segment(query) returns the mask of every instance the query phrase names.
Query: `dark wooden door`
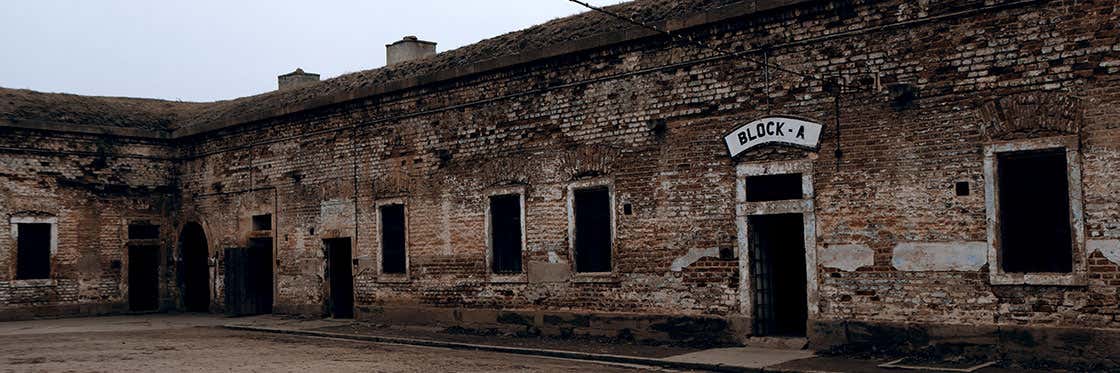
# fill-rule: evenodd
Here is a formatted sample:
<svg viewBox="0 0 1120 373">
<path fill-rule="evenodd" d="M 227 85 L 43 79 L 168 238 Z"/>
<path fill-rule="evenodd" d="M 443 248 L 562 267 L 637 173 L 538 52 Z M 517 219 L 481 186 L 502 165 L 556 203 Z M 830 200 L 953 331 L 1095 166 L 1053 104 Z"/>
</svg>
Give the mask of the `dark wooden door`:
<svg viewBox="0 0 1120 373">
<path fill-rule="evenodd" d="M 159 309 L 159 246 L 130 246 L 128 253 L 128 295 L 130 310 L 135 311 L 153 311 Z"/>
<path fill-rule="evenodd" d="M 332 318 L 353 318 L 353 288 L 351 240 L 347 238 L 325 240 L 328 258 L 329 296 L 329 307 Z"/>
<path fill-rule="evenodd" d="M 751 256 L 752 285 L 754 292 L 754 331 L 756 335 L 793 336 L 805 336 L 807 322 L 807 285 L 804 240 L 803 219 L 801 214 L 750 216 L 748 222 L 748 226 Z"/>
<path fill-rule="evenodd" d="M 272 248 L 271 239 L 252 239 L 248 248 L 225 248 L 225 296 L 227 313 L 233 315 L 250 315 L 271 313 L 273 296 L 272 275 Z"/>
</svg>

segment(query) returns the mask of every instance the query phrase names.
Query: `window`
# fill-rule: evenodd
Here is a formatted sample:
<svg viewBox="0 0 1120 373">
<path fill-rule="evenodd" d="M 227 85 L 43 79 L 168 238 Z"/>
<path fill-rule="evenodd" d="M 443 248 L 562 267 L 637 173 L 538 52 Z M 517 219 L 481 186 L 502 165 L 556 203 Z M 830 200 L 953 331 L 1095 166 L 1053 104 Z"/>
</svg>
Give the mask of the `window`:
<svg viewBox="0 0 1120 373">
<path fill-rule="evenodd" d="M 272 229 L 272 218 L 271 214 L 264 214 L 262 215 L 254 215 L 251 220 L 252 230 L 257 231 L 267 231 Z"/>
<path fill-rule="evenodd" d="M 988 226 L 987 232 L 989 275 L 992 285 L 1082 286 L 1087 284 L 1087 262 L 1085 252 L 1085 229 L 1082 211 L 1082 189 L 1079 142 L 1077 136 L 1063 136 L 1020 140 L 986 145 L 984 152 L 984 188 Z"/>
<path fill-rule="evenodd" d="M 803 199 L 802 182 L 802 175 L 798 173 L 781 174 L 750 176 L 746 177 L 746 196 L 747 202 L 756 202 Z"/>
<path fill-rule="evenodd" d="M 404 204 L 387 204 L 379 207 L 381 234 L 381 269 L 383 274 L 405 274 L 407 265 L 406 260 L 406 226 Z"/>
<path fill-rule="evenodd" d="M 606 186 L 573 190 L 574 236 L 573 248 L 576 272 L 610 272 L 612 268 L 612 216 L 610 192 Z"/>
<path fill-rule="evenodd" d="M 489 198 L 490 240 L 492 255 L 491 269 L 495 274 L 516 274 L 522 272 L 522 236 L 521 207 L 521 194 L 508 194 L 506 195 L 496 195 Z"/>
<path fill-rule="evenodd" d="M 1026 273 L 1043 272 L 1070 273 L 1073 269 L 1073 248 L 1066 153 L 1065 149 L 1054 149 L 1001 153 L 997 155 L 998 169 L 998 215 L 1000 220 L 999 245 L 1003 272 L 1011 273 Z"/>
<path fill-rule="evenodd" d="M 159 225 L 154 225 L 146 223 L 138 223 L 128 225 L 128 239 L 132 240 L 155 239 L 159 239 Z"/>
<path fill-rule="evenodd" d="M 52 224 L 46 223 L 15 223 L 17 231 L 17 264 L 16 279 L 48 279 L 50 275 L 51 234 Z"/>
</svg>

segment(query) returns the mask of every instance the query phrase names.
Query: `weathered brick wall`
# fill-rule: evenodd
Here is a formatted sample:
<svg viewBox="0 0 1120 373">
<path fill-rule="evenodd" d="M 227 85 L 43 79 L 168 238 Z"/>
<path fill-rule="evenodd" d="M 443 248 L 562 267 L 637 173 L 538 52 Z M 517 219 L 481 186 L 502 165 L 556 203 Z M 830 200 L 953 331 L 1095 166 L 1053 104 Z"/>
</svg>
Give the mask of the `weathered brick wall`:
<svg viewBox="0 0 1120 373">
<path fill-rule="evenodd" d="M 767 90 L 762 69 L 740 58 L 694 62 L 714 52 L 651 39 L 395 93 L 204 135 L 185 145 L 182 168 L 183 220 L 201 219 L 217 247 L 245 245 L 249 214 L 272 211 L 277 217 L 278 304 L 291 309 L 321 310 L 324 298 L 322 238 L 354 237 L 358 304 L 368 306 L 419 306 L 730 315 L 738 314 L 738 259 L 704 258 L 678 271 L 669 270 L 672 262 L 693 250 L 736 249 L 735 163 L 812 158 L 819 251 L 850 245 L 870 250 L 870 264 L 848 271 L 820 264 L 820 319 L 878 321 L 1119 327 L 1117 261 L 1091 251 L 1088 287 L 991 286 L 987 270 L 896 269 L 895 247 L 908 242 L 962 244 L 986 241 L 982 106 L 996 98 L 1028 92 L 1077 98 L 1085 113 L 1078 132 L 1082 142 L 1086 226 L 1090 240 L 1120 240 L 1120 181 L 1115 171 L 1120 164 L 1118 11 L 1113 2 L 887 1 L 883 2 L 815 2 L 696 30 L 693 35 L 721 48 L 769 48 L 769 60 L 790 69 L 824 77 L 842 73 L 844 81 L 867 92 L 847 92 L 842 96 L 840 138 L 833 131 L 832 97 L 820 83 L 775 70 Z M 484 218 L 486 189 L 507 185 L 526 185 L 527 271 L 570 267 L 566 199 L 570 182 L 600 178 L 611 180 L 615 191 L 617 231 L 614 279 L 548 281 L 494 282 L 486 272 Z M 810 117 L 827 125 L 820 152 L 760 149 L 732 162 L 720 136 L 735 125 L 769 112 Z M 376 201 L 400 196 L 407 200 L 410 281 L 400 283 L 377 278 Z M 893 107 L 883 85 L 912 84 L 920 97 L 905 107 Z M 971 196 L 955 197 L 952 185 L 960 180 L 970 183 Z M 633 215 L 622 214 L 622 203 L 633 205 Z M 664 120 L 664 134 L 649 128 Z"/>
<path fill-rule="evenodd" d="M 163 143 L 121 138 L 7 129 L 0 129 L 0 233 L 0 309 L 4 319 L 35 316 L 106 312 L 127 310 L 128 224 L 134 221 L 147 221 L 153 224 L 168 225 L 167 214 L 174 209 L 171 192 L 174 188 L 170 147 Z M 13 216 L 48 216 L 57 218 L 57 253 L 51 256 L 51 280 L 15 280 L 16 249 L 9 223 Z M 164 301 L 172 306 L 176 295 L 173 272 L 164 270 L 161 287 L 164 291 Z M 165 264 L 174 237 L 168 229 L 161 234 Z"/>
</svg>

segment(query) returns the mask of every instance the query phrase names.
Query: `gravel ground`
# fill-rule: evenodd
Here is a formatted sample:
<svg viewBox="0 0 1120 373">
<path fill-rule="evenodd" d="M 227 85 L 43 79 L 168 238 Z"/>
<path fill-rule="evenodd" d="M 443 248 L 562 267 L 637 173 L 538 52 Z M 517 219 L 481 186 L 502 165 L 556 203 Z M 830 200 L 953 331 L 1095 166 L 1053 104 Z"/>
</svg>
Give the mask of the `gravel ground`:
<svg viewBox="0 0 1120 373">
<path fill-rule="evenodd" d="M 574 361 L 475 351 L 469 351 L 276 335 L 219 329 L 208 318 L 196 318 L 199 323 L 171 322 L 176 316 L 152 316 L 153 321 L 123 321 L 119 318 L 99 318 L 0 323 L 0 372 L 196 372 L 200 371 L 245 372 L 511 372 L 634 372 L 632 368 Z"/>
</svg>

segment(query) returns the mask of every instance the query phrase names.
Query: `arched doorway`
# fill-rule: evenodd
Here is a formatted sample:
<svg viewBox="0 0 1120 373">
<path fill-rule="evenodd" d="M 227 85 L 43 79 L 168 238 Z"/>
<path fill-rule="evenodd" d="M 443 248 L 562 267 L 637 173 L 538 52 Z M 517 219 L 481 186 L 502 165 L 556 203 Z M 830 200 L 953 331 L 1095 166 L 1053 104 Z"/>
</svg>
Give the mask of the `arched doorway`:
<svg viewBox="0 0 1120 373">
<path fill-rule="evenodd" d="M 210 301 L 210 281 L 208 261 L 209 253 L 206 237 L 203 228 L 197 223 L 192 222 L 185 225 L 180 236 L 180 252 L 182 260 L 180 267 L 182 282 L 182 294 L 185 308 L 189 312 L 208 312 Z"/>
</svg>

